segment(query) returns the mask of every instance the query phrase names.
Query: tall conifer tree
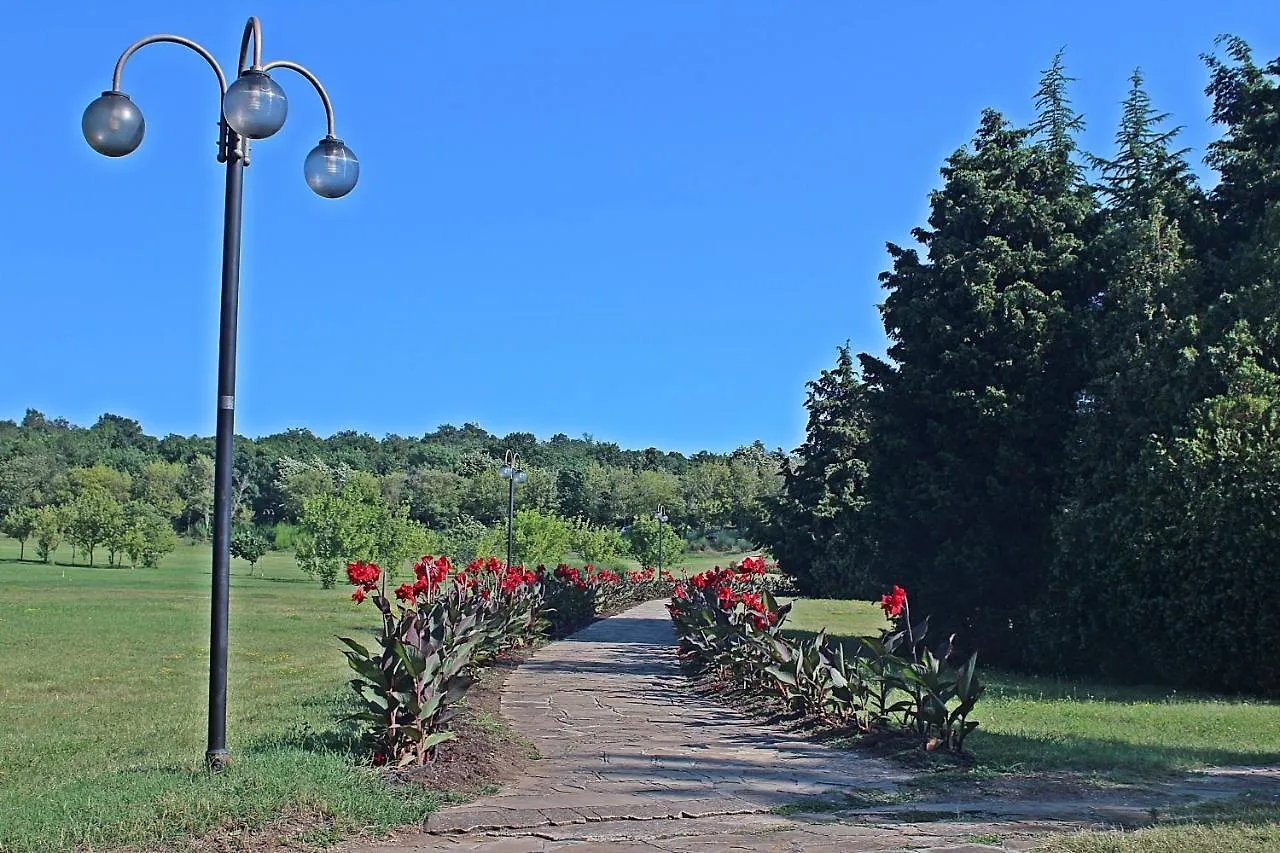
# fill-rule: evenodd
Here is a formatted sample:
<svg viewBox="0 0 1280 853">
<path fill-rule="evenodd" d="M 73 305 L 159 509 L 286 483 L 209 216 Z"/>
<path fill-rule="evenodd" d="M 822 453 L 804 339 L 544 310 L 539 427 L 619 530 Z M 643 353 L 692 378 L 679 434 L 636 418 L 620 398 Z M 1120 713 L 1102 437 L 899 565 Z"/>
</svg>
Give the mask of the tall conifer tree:
<svg viewBox="0 0 1280 853">
<path fill-rule="evenodd" d="M 971 148 L 954 153 L 942 171 L 946 185 L 932 195 L 929 227 L 913 233 L 928 255 L 890 244 L 893 269 L 881 276 L 889 292 L 882 309 L 892 363 L 861 356 L 873 411 L 869 513 L 877 545 L 877 573 L 907 586 L 919 611 L 931 613 L 945 631 L 960 631 L 959 641 L 1005 663 L 1022 660 L 1029 608 L 1041 588 L 1051 551 L 1050 523 L 1065 437 L 1082 377 L 1079 322 L 1083 307 L 1096 289 L 1083 254 L 1094 224 L 1095 203 L 1072 160 L 1079 118 L 1069 109 L 1060 55 L 1045 75 L 1038 100 L 1042 115 L 1030 131 L 1013 129 L 994 111 L 985 112 Z"/>
<path fill-rule="evenodd" d="M 871 597 L 876 591 L 868 573 L 867 541 L 860 514 L 865 502 L 867 473 L 866 450 L 868 418 L 864 385 L 855 369 L 848 345 L 839 348 L 836 365 L 809 383 L 806 405 L 809 414 L 805 441 L 783 467 L 784 486 L 780 496 L 761 498 L 766 510 L 765 522 L 752 533 L 759 543 L 767 547 L 804 594 L 835 597 Z"/>
</svg>

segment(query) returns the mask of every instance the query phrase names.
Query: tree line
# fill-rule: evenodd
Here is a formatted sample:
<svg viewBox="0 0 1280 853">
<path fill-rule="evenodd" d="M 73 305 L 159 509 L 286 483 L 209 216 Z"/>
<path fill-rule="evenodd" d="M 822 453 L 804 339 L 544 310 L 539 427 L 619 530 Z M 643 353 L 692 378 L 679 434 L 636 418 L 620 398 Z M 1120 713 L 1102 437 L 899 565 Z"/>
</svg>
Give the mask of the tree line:
<svg viewBox="0 0 1280 853">
<path fill-rule="evenodd" d="M 784 488 L 755 532 L 807 592 L 868 597 L 896 582 L 949 634 L 998 663 L 1235 690 L 1280 690 L 1280 332 L 1280 60 L 1259 65 L 1242 39 L 1223 37 L 1219 55 L 1205 55 L 1212 120 L 1222 133 L 1206 153 L 1218 183 L 1206 189 L 1194 175 L 1170 117 L 1150 102 L 1140 70 L 1133 73 L 1112 152 L 1107 157 L 1081 151 L 1076 141 L 1084 119 L 1072 109 L 1061 52 L 1042 76 L 1033 122 L 1021 127 L 994 110 L 984 110 L 972 142 L 946 159 L 925 226 L 913 230 L 915 246 L 890 245 L 881 313 L 890 345 L 885 359 L 840 348 L 835 365 L 809 384 L 807 437 L 784 469 Z"/>
<path fill-rule="evenodd" d="M 380 440 L 348 430 L 323 439 L 302 428 L 255 439 L 237 436 L 233 448 L 233 551 L 254 563 L 266 547 L 297 548 L 301 567 L 331 581 L 337 550 L 386 557 L 432 546 L 469 559 L 477 549 L 506 544 L 496 531 L 505 524 L 509 483 L 498 475 L 506 451 L 514 450 L 528 480 L 517 488 L 519 551 L 554 552 L 527 543 L 570 539 L 573 550 L 616 555 L 628 552 L 629 542 L 620 532 L 665 506 L 677 546 L 728 547 L 747 545 L 742 532 L 760 511 L 760 498 L 778 492 L 780 457 L 756 443 L 725 454 L 627 450 L 613 443 L 558 434 L 542 442 L 529 432 L 497 436 L 470 422 L 461 428 L 446 424 L 420 438 L 389 435 Z M 166 551 L 162 527 L 193 538 L 207 538 L 212 514 L 213 437 L 170 435 L 160 439 L 145 433 L 138 421 L 107 413 L 88 429 L 28 409 L 21 422 L 0 419 L 0 515 L 10 536 L 39 541 L 42 559 L 67 536 L 91 561 L 99 545 L 109 546 L 111 563 L 121 553 L 150 564 Z M 134 547 L 139 539 L 151 543 L 141 551 Z"/>
</svg>

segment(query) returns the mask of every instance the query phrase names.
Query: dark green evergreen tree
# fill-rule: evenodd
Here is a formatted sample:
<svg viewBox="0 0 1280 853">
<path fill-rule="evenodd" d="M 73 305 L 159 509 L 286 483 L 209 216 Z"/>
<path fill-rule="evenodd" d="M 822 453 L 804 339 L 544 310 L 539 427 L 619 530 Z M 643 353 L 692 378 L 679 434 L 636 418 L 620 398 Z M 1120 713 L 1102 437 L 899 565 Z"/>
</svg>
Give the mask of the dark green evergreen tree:
<svg viewBox="0 0 1280 853">
<path fill-rule="evenodd" d="M 876 575 L 907 586 L 916 613 L 932 613 L 937 626 L 961 633 L 958 641 L 1004 663 L 1020 661 L 1025 642 L 1028 609 L 1042 587 L 1051 549 L 1050 522 L 1063 449 L 1083 371 L 1080 353 L 1080 314 L 1096 289 L 1084 257 L 1096 207 L 1091 190 L 1078 180 L 1071 134 L 1079 123 L 1066 102 L 1060 61 L 1056 59 L 1040 92 L 1042 141 L 1035 143 L 1032 130 L 1011 129 L 995 111 L 985 111 L 972 147 L 955 152 L 942 171 L 946 185 L 932 195 L 929 228 L 913 232 L 928 256 L 890 244 L 893 269 L 881 276 L 889 295 L 880 309 L 891 344 L 888 362 L 862 355 L 872 412 L 868 517 L 877 547 Z"/>
<path fill-rule="evenodd" d="M 783 491 L 779 496 L 762 498 L 766 513 L 751 534 L 776 557 L 782 570 L 793 577 L 798 588 L 805 594 L 827 597 L 871 597 L 876 588 L 868 573 L 867 539 L 861 525 L 867 477 L 866 449 L 868 420 L 864 385 L 854 368 L 849 346 L 840 347 L 836 365 L 809 383 L 806 405 L 809 414 L 805 441 L 782 467 Z"/>
</svg>

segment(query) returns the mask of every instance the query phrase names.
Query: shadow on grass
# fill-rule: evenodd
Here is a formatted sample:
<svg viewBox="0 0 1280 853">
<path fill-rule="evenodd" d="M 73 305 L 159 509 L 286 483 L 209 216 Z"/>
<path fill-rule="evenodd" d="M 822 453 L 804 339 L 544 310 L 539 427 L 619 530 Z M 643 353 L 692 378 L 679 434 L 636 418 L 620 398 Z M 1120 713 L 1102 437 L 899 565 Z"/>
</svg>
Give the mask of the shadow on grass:
<svg viewBox="0 0 1280 853">
<path fill-rule="evenodd" d="M 1280 752 L 1250 751 L 1168 745 L 1138 744 L 1117 739 L 1084 737 L 1073 735 L 1042 737 L 991 732 L 978 728 L 965 744 L 973 754 L 977 766 L 998 771 L 1021 772 L 1058 770 L 1104 773 L 1129 773 L 1141 775 L 1172 774 L 1198 767 L 1264 765 L 1280 763 Z"/>
<path fill-rule="evenodd" d="M 233 575 L 236 579 L 263 581 L 272 583 L 293 584 L 316 584 L 315 579 L 310 577 L 292 578 L 273 577 L 261 575 L 251 575 L 247 574 Z"/>
<path fill-rule="evenodd" d="M 248 744 L 247 751 L 253 753 L 266 753 L 292 749 L 323 755 L 356 756 L 364 753 L 358 724 L 346 718 L 361 709 L 360 702 L 348 688 L 344 687 L 327 694 L 317 695 L 298 703 L 298 718 L 284 730 L 260 736 Z"/>
</svg>

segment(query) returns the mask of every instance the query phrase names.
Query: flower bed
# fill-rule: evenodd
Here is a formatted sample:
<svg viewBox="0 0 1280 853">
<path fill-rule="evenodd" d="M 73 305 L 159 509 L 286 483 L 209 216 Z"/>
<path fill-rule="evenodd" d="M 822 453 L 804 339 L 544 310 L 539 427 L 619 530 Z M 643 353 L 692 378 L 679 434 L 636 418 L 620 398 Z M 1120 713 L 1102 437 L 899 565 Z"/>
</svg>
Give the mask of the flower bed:
<svg viewBox="0 0 1280 853">
<path fill-rule="evenodd" d="M 791 639 L 782 633 L 791 605 L 780 605 L 766 584 L 763 560 L 747 559 L 738 567 L 716 568 L 676 584 L 668 607 L 679 638 L 678 655 L 684 670 L 691 675 L 707 673 L 727 684 L 747 691 L 777 697 L 794 711 L 863 733 L 895 732 L 913 735 L 924 748 L 961 752 L 966 737 L 979 723 L 968 718 L 984 688 L 976 673 L 976 653 L 960 666 L 953 666 L 951 638 L 934 652 L 925 646 L 929 619 L 912 626 L 906 592 L 899 586 L 882 598 L 881 606 L 896 623 L 877 638 L 859 638 L 851 653 L 843 644 L 829 641 L 823 630 L 812 640 Z"/>
<path fill-rule="evenodd" d="M 349 638 L 339 638 L 348 647 L 344 653 L 357 676 L 350 683 L 364 707 L 350 718 L 364 723 L 365 741 L 375 765 L 409 766 L 431 761 L 438 745 L 456 736 L 445 728 L 482 666 L 509 648 L 528 645 L 550 632 L 558 636 L 571 632 L 591 621 L 599 611 L 669 595 L 675 584 L 670 574 L 649 569 L 621 574 L 588 566 L 581 570 L 561 564 L 553 573 L 504 564 L 492 556 L 456 570 L 447 557 L 425 556 L 413 566 L 414 582 L 401 584 L 388 595 L 386 577 L 377 565 L 360 562 L 347 565 L 355 603 L 371 599 L 382 617 L 374 648 Z"/>
</svg>

